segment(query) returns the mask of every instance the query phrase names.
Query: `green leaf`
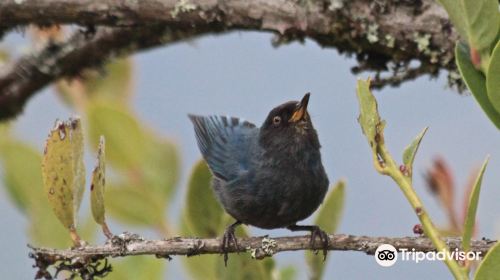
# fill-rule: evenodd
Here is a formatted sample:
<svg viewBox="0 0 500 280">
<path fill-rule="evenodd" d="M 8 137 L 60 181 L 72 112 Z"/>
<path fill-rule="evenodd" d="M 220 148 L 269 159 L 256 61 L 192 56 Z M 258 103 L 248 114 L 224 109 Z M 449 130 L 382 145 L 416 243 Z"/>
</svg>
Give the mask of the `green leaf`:
<svg viewBox="0 0 500 280">
<path fill-rule="evenodd" d="M 184 234 L 205 237 L 219 237 L 223 234 L 225 227 L 234 221 L 223 210 L 219 203 L 216 199 L 211 186 L 212 176 L 205 162 L 201 160 L 196 163 L 194 167 L 188 183 L 187 200 L 182 220 L 182 226 Z M 224 265 L 222 256 L 194 256 L 185 260 L 185 265 L 192 276 L 196 279 L 270 279 L 274 264 L 274 260 L 270 258 L 264 261 L 258 261 L 252 260 L 249 254 L 232 254 L 229 258 L 227 269 Z M 245 231 L 243 225 L 236 229 L 236 234 L 238 238 L 248 236 Z"/>
<path fill-rule="evenodd" d="M 117 259 L 113 259 L 112 265 L 113 271 L 104 278 L 107 280 L 157 280 L 164 279 L 165 260 L 149 257 L 151 256 L 127 256 L 127 258 L 122 258 L 119 262 Z"/>
<path fill-rule="evenodd" d="M 468 38 L 469 43 L 476 49 L 480 51 L 484 49 L 488 49 L 496 38 L 500 24 L 500 16 L 498 2 L 497 0 L 462 0 L 463 10 L 465 16 L 462 20 L 466 22 Z"/>
<path fill-rule="evenodd" d="M 268 268 L 273 266 L 273 259 L 270 258 L 259 261 L 255 260 L 251 258 L 249 253 L 242 253 L 238 254 L 230 254 L 227 267 L 224 266 L 223 258 L 221 257 L 217 258 L 216 271 L 217 279 L 223 280 L 225 279 L 230 280 L 261 279 L 265 280 L 272 279 L 272 269 Z M 271 265 L 265 265 L 267 261 Z"/>
<path fill-rule="evenodd" d="M 145 146 L 147 138 L 144 134 L 143 128 L 130 112 L 116 104 L 96 103 L 88 104 L 87 113 L 90 142 L 97 143 L 101 135 L 105 135 L 108 146 L 107 151 L 107 158 L 115 167 L 129 170 L 140 169 L 140 165 L 145 157 Z"/>
<path fill-rule="evenodd" d="M 113 186 L 109 184 L 106 190 L 107 197 L 106 202 L 106 209 L 113 217 L 122 222 L 130 225 L 156 227 L 165 223 L 164 210 L 164 206 L 154 194 L 139 186 L 125 185 Z"/>
<path fill-rule="evenodd" d="M 148 141 L 146 146 L 144 159 L 141 166 L 145 186 L 149 186 L 164 199 L 164 203 L 172 199 L 176 189 L 176 185 L 179 179 L 180 167 L 180 158 L 176 146 L 171 141 L 162 138 L 151 132 L 146 133 Z"/>
<path fill-rule="evenodd" d="M 500 112 L 500 78 L 499 80 L 500 74 L 500 41 L 498 41 L 493 51 L 487 73 L 486 78 L 486 85 L 488 97 L 491 103 L 496 110 L 498 115 Z"/>
<path fill-rule="evenodd" d="M 423 130 L 412 142 L 411 144 L 406 147 L 403 153 L 403 163 L 408 171 L 410 175 L 410 180 L 411 180 L 413 172 L 413 164 L 415 156 L 418 150 L 420 144 L 424 136 L 428 129 L 428 127 L 427 127 L 423 129 Z"/>
<path fill-rule="evenodd" d="M 287 266 L 279 270 L 279 274 L 278 279 L 281 280 L 292 280 L 297 279 L 297 268 L 294 266 Z"/>
<path fill-rule="evenodd" d="M 212 255 L 196 255 L 191 257 L 183 259 L 183 263 L 185 268 L 189 273 L 191 279 L 208 280 L 212 279 L 217 280 L 216 271 L 216 265 L 219 265 L 218 260 L 222 256 Z"/>
<path fill-rule="evenodd" d="M 213 279 L 217 279 L 216 272 L 216 266 L 218 263 L 217 259 L 221 257 L 220 256 L 209 254 L 205 255 L 197 255 L 187 258 L 183 258 L 183 263 L 185 268 L 189 273 L 192 279 L 207 280 Z M 188 226 L 186 220 L 186 213 L 181 218 L 181 231 L 184 236 L 200 236 L 194 233 Z"/>
<path fill-rule="evenodd" d="M 90 189 L 91 193 L 91 209 L 94 219 L 98 224 L 103 225 L 105 224 L 105 208 L 104 201 L 105 179 L 105 137 L 101 136 L 98 149 L 97 156 L 97 163 L 93 171 L 91 185 Z"/>
<path fill-rule="evenodd" d="M 173 197 L 178 179 L 180 170 L 180 161 L 176 146 L 169 140 L 159 136 L 138 121 L 127 109 L 123 108 L 119 105 L 103 103 L 93 103 L 88 106 L 89 129 L 92 142 L 96 141 L 100 135 L 105 135 L 107 143 L 107 158 L 108 162 L 126 177 L 132 184 L 140 185 L 146 190 L 152 193 L 165 204 Z"/>
<path fill-rule="evenodd" d="M 47 207 L 46 203 L 44 204 L 39 203 L 34 205 L 29 211 L 28 214 L 29 219 L 28 234 L 33 243 L 39 246 L 43 246 L 55 248 L 66 248 L 72 245 L 71 241 L 68 237 L 68 229 L 62 225 L 58 218 L 54 214 L 51 208 Z"/>
<path fill-rule="evenodd" d="M 488 252 L 479 265 L 475 274 L 474 279 L 477 280 L 500 280 L 500 242 L 497 242 Z"/>
<path fill-rule="evenodd" d="M 94 102 L 98 100 L 116 103 L 123 105 L 127 104 L 133 91 L 133 69 L 131 59 L 117 59 L 112 62 L 107 64 L 102 71 L 92 70 L 86 70 L 81 73 L 82 78 L 70 80 L 61 80 L 56 83 L 56 91 L 65 103 L 74 107 L 84 108 L 89 98 Z"/>
<path fill-rule="evenodd" d="M 194 166 L 188 185 L 185 215 L 187 225 L 191 232 L 196 235 L 206 237 L 215 237 L 221 234 L 224 228 L 222 223 L 224 211 L 215 197 L 211 184 L 212 176 L 204 160 L 200 160 Z"/>
<path fill-rule="evenodd" d="M 358 120 L 362 129 L 363 133 L 366 137 L 372 151 L 372 156 L 374 161 L 374 165 L 378 172 L 383 172 L 383 166 L 379 163 L 381 154 L 380 155 L 380 150 L 384 143 L 384 137 L 383 132 L 385 125 L 385 121 L 381 120 L 379 115 L 377 102 L 370 90 L 370 79 L 366 80 L 357 79 L 357 95 L 360 108 L 360 113 Z"/>
<path fill-rule="evenodd" d="M 15 202 L 17 207 L 26 215 L 29 221 L 28 229 L 28 233 L 32 242 L 38 246 L 43 246 L 57 248 L 67 247 L 71 245 L 71 241 L 67 237 L 68 233 L 66 228 L 62 225 L 52 211 L 47 205 L 47 199 L 43 189 L 42 171 L 40 167 L 42 162 L 42 158 L 41 153 L 18 139 L 16 139 L 9 135 L 4 125 L 0 125 L 1 136 L 0 143 L 0 160 L 3 166 L 3 173 L 4 185 L 10 198 Z"/>
<path fill-rule="evenodd" d="M 66 122 L 57 122 L 54 128 L 50 133 L 46 143 L 42 165 L 42 171 L 44 190 L 48 198 L 49 203 L 57 217 L 66 228 L 70 229 L 74 229 L 76 225 L 76 214 L 78 210 L 84 190 L 85 176 L 85 170 L 83 164 L 83 144 L 81 126 L 79 119 L 71 119 Z"/>
<path fill-rule="evenodd" d="M 326 232 L 333 234 L 336 230 L 340 222 L 344 205 L 345 197 L 345 182 L 342 180 L 337 182 L 326 198 L 315 220 L 315 224 L 317 225 Z M 324 271 L 325 263 L 322 256 L 314 255 L 311 251 L 306 251 L 306 258 L 310 271 L 310 279 L 321 279 Z"/>
<path fill-rule="evenodd" d="M 449 17 L 455 28 L 462 37 L 463 39 L 467 41 L 468 39 L 467 29 L 466 22 L 464 19 L 465 18 L 465 14 L 463 10 L 463 6 L 456 0 L 438 0 L 439 3 L 444 7 L 447 12 Z"/>
<path fill-rule="evenodd" d="M 215 272 L 215 268 L 217 260 L 220 256 L 207 255 L 196 255 L 188 258 L 183 259 L 184 266 L 188 271 L 192 279 L 197 279 L 204 280 L 217 279 Z"/>
<path fill-rule="evenodd" d="M 78 233 L 81 237 L 84 240 L 90 244 L 95 244 L 96 239 L 98 230 L 97 232 L 98 227 L 93 218 L 92 215 L 85 215 L 84 217 L 80 217 L 79 221 L 80 220 L 78 228 Z"/>
<path fill-rule="evenodd" d="M 63 226 L 55 216 L 47 205 L 36 205 L 36 207 L 30 211 L 29 219 L 28 234 L 30 238 L 30 243 L 38 246 L 54 248 L 67 248 L 74 245 L 68 237 L 68 230 Z M 91 215 L 86 215 L 85 217 L 81 218 L 78 227 L 78 234 L 85 240 L 90 243 L 95 240 L 96 232 L 96 224 L 90 216 Z"/>
<path fill-rule="evenodd" d="M 261 261 L 257 261 L 252 259 L 249 253 L 240 253 L 238 254 L 230 254 L 227 268 L 224 264 L 222 256 L 214 255 L 198 255 L 183 259 L 185 267 L 188 271 L 193 279 L 199 279 L 201 280 L 210 279 L 272 279 L 272 273 L 275 269 L 275 262 L 271 257 Z M 241 226 L 236 229 L 236 235 L 238 238 L 249 237 L 244 228 Z M 193 236 L 192 232 L 189 231 L 184 219 L 182 221 L 182 228 L 185 236 Z M 233 219 L 226 215 L 225 214 L 223 220 L 229 224 L 229 221 Z M 222 231 L 219 235 L 222 236 Z"/>
<path fill-rule="evenodd" d="M 40 203 L 40 201 L 45 200 L 42 189 L 43 183 L 40 167 L 42 158 L 38 151 L 16 139 L 14 139 L 2 134 L 2 142 L 0 142 L 0 161 L 3 167 L 3 178 L 7 193 L 16 205 L 18 209 L 26 213 L 36 203 Z"/>
<path fill-rule="evenodd" d="M 364 80 L 358 79 L 357 84 L 357 94 L 360 106 L 360 114 L 358 118 L 358 122 L 360 123 L 363 132 L 368 139 L 371 147 L 375 149 L 377 145 L 376 142 L 377 138 L 383 130 L 384 124 L 379 115 L 378 110 L 378 106 L 376 101 L 373 95 L 370 90 L 370 80 Z"/>
<path fill-rule="evenodd" d="M 329 233 L 334 233 L 339 225 L 342 214 L 345 198 L 345 181 L 341 180 L 335 184 L 331 190 L 327 195 L 317 215 L 315 220 L 315 224 L 321 227 L 325 231 Z"/>
<path fill-rule="evenodd" d="M 482 109 L 495 126 L 500 129 L 500 113 L 494 107 L 489 99 L 486 86 L 486 80 L 484 76 L 480 71 L 476 70 L 474 66 L 470 60 L 468 48 L 465 44 L 457 43 L 455 50 L 455 56 L 457 65 L 462 77 L 464 80 L 468 88 L 471 92 Z"/>
<path fill-rule="evenodd" d="M 483 175 L 489 160 L 489 155 L 485 160 L 478 174 L 474 183 L 473 188 L 470 194 L 467 212 L 465 219 L 464 229 L 462 241 L 462 247 L 465 252 L 470 251 L 470 242 L 472 237 L 473 231 L 475 224 L 475 219 L 478 206 L 480 192 Z"/>
<path fill-rule="evenodd" d="M 92 98 L 105 99 L 112 102 L 123 102 L 128 101 L 128 98 L 132 95 L 133 89 L 133 69 L 132 60 L 128 57 L 123 59 L 117 59 L 105 66 L 104 75 L 100 73 L 91 79 L 86 80 L 85 86 L 88 93 Z"/>
</svg>

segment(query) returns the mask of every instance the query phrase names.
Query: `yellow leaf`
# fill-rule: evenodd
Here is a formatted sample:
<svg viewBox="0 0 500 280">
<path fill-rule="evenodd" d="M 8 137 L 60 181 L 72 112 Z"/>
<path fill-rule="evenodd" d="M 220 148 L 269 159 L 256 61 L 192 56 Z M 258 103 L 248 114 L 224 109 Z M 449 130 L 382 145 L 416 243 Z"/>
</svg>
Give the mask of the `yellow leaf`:
<svg viewBox="0 0 500 280">
<path fill-rule="evenodd" d="M 85 171 L 83 163 L 83 139 L 80 120 L 77 118 L 64 122 L 58 121 L 55 126 L 51 131 L 46 142 L 42 164 L 42 174 L 45 192 L 48 197 L 49 203 L 57 217 L 67 229 L 74 230 L 76 223 L 76 213 L 78 210 L 84 190 L 85 178 Z"/>
<path fill-rule="evenodd" d="M 96 166 L 93 171 L 92 177 L 92 181 L 90 189 L 91 191 L 91 208 L 94 219 L 98 224 L 103 225 L 105 222 L 104 192 L 105 186 L 105 140 L 104 136 L 101 136 L 97 154 L 97 162 Z"/>
<path fill-rule="evenodd" d="M 72 143 L 71 147 L 74 158 L 75 181 L 73 185 L 73 192 L 75 196 L 73 200 L 75 209 L 75 214 L 79 210 L 85 189 L 85 176 L 86 176 L 84 163 L 83 158 L 84 145 L 82 127 L 81 123 L 79 119 L 70 120 L 72 129 L 70 134 Z"/>
</svg>

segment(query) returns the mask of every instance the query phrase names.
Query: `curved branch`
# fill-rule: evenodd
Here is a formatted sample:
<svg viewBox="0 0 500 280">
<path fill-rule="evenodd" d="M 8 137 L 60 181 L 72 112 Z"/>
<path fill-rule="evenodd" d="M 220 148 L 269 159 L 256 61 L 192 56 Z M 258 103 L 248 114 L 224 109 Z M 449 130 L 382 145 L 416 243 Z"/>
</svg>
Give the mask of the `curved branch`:
<svg viewBox="0 0 500 280">
<path fill-rule="evenodd" d="M 56 80 L 61 78 L 78 76 L 81 71 L 87 68 L 98 68 L 110 59 L 137 51 L 147 49 L 170 42 L 174 42 L 200 34 L 203 30 L 173 30 L 166 26 L 155 25 L 145 28 L 113 28 L 101 27 L 94 31 L 84 30 L 76 32 L 70 39 L 62 43 L 52 42 L 38 53 L 25 56 L 12 65 L 0 71 L 0 120 L 7 119 L 15 116 L 21 112 L 27 100 L 38 91 Z"/>
<path fill-rule="evenodd" d="M 420 60 L 421 72 L 409 71 L 407 76 L 400 70 L 397 79 L 383 79 L 388 85 L 397 85 L 402 81 L 426 74 L 436 75 L 440 69 L 455 70 L 453 48 L 457 37 L 448 20 L 445 12 L 434 0 L 402 1 L 337 0 L 332 1 L 258 0 L 250 2 L 242 0 L 145 0 L 139 1 L 109 0 L 103 3 L 93 0 L 71 1 L 64 0 L 36 1 L 5 0 L 0 2 L 0 30 L 28 24 L 78 24 L 87 26 L 106 25 L 115 29 L 99 28 L 95 38 L 88 39 L 77 33 L 68 42 L 49 46 L 40 53 L 23 58 L 12 67 L 0 74 L 0 119 L 11 117 L 20 112 L 26 101 L 33 93 L 59 78 L 75 76 L 85 68 L 99 66 L 107 59 L 117 54 L 126 54 L 198 35 L 233 30 L 247 30 L 270 31 L 276 34 L 276 45 L 309 38 L 326 47 L 335 47 L 341 52 L 355 54 L 363 70 L 386 71 L 393 65 L 408 65 L 411 60 Z M 179 32 L 179 37 L 165 39 L 165 30 Z"/>
<path fill-rule="evenodd" d="M 372 52 L 401 60 L 412 59 L 421 59 L 434 64 L 447 65 L 453 57 L 452 51 L 456 37 L 447 18 L 446 12 L 434 0 L 404 1 L 337 0 L 331 1 L 260 0 L 250 2 L 243 0 L 145 0 L 139 1 L 109 0 L 102 3 L 92 0 L 70 1 L 65 0 L 35 1 L 4 0 L 0 4 L 0 16 L 3 25 L 12 26 L 34 24 L 44 25 L 54 24 L 104 25 L 117 27 L 130 26 L 142 26 L 152 24 L 164 24 L 174 27 L 189 27 L 195 29 L 216 23 L 222 24 L 229 30 L 264 30 L 294 37 L 309 37 L 326 46 L 334 46 L 350 52 Z"/>
</svg>

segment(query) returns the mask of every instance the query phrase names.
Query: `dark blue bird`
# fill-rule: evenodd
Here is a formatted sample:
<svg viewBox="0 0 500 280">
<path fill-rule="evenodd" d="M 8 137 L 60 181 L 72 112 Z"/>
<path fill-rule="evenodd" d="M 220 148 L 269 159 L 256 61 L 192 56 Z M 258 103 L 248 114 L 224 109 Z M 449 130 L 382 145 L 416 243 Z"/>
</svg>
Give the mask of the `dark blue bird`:
<svg viewBox="0 0 500 280">
<path fill-rule="evenodd" d="M 225 262 L 227 262 L 227 250 L 231 241 L 237 247 L 237 241 L 234 232 L 236 226 L 242 224 L 250 225 L 265 229 L 286 228 L 293 231 L 310 231 L 312 247 L 317 237 L 321 239 L 324 256 L 328 247 L 328 235 L 317 226 L 296 225 L 296 223 L 310 216 L 321 204 L 327 191 L 329 182 L 321 160 L 319 140 L 306 108 L 311 94 L 307 93 L 300 102 L 294 101 L 287 102 L 271 110 L 260 129 L 253 124 L 234 117 L 188 115 L 194 125 L 198 145 L 213 175 L 213 190 L 224 209 L 237 221 L 226 229 L 222 241 Z"/>
</svg>

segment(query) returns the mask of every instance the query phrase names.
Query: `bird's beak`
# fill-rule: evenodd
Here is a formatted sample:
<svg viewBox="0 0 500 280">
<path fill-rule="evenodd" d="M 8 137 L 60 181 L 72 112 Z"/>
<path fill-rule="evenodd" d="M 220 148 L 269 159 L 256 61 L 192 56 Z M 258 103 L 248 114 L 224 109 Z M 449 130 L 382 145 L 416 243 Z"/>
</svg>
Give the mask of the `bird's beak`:
<svg viewBox="0 0 500 280">
<path fill-rule="evenodd" d="M 309 100 L 310 94 L 311 93 L 307 93 L 302 99 L 300 103 L 298 105 L 293 114 L 289 120 L 289 122 L 297 122 L 304 119 L 307 114 L 307 108 Z"/>
</svg>

